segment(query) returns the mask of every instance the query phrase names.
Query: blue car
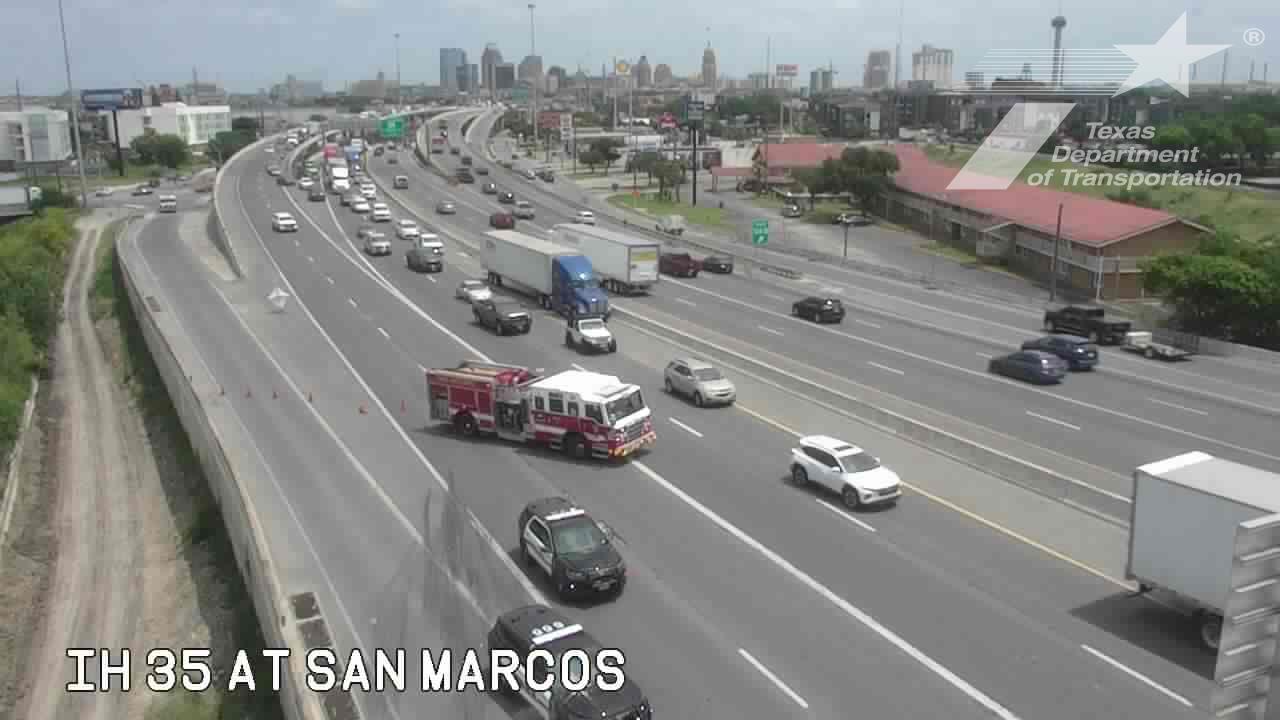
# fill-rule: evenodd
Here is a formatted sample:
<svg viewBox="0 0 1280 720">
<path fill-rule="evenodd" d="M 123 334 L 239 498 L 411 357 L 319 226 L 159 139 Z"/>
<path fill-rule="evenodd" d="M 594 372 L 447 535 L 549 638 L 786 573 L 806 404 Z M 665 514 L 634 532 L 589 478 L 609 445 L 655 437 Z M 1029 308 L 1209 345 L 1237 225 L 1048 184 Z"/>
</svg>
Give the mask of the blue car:
<svg viewBox="0 0 1280 720">
<path fill-rule="evenodd" d="M 1067 372 L 1067 363 L 1055 355 L 1043 351 L 1021 350 L 1007 355 L 993 358 L 989 362 L 989 372 L 1038 384 L 1055 384 L 1061 382 Z"/>
<path fill-rule="evenodd" d="M 1047 352 L 1060 358 L 1066 362 L 1071 370 L 1091 370 L 1099 363 L 1098 347 L 1086 338 L 1067 334 L 1053 334 L 1022 343 L 1021 349 Z"/>
</svg>

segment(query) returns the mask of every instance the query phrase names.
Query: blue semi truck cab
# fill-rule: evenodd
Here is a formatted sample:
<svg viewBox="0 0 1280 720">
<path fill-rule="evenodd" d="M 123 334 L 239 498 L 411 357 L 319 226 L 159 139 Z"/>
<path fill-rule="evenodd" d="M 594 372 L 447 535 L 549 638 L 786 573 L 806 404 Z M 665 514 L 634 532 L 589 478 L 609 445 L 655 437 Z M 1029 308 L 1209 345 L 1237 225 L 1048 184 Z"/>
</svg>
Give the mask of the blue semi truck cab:
<svg viewBox="0 0 1280 720">
<path fill-rule="evenodd" d="M 579 314 L 603 315 L 607 318 L 610 313 L 608 295 L 600 286 L 589 260 L 585 256 L 573 254 L 564 254 L 556 257 L 552 262 L 552 287 L 551 300 L 552 308 L 562 315 Z"/>
</svg>

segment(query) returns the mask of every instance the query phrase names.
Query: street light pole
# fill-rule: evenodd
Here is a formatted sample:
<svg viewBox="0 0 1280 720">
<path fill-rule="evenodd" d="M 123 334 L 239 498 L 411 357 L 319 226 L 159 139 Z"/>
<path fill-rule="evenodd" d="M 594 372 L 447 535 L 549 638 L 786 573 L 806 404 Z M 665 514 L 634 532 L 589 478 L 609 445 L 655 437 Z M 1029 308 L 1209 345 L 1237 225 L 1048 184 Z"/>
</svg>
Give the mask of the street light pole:
<svg viewBox="0 0 1280 720">
<path fill-rule="evenodd" d="M 539 138 L 538 105 L 538 89 L 541 79 L 541 66 L 538 62 L 538 72 L 532 79 L 532 83 L 531 120 L 535 153 Z M 531 49 L 530 54 L 531 58 L 536 58 L 536 50 L 534 16 L 535 4 L 529 2 L 528 7 L 530 14 L 530 31 Z"/>
<path fill-rule="evenodd" d="M 843 259 L 847 262 L 848 252 L 848 243 L 849 223 L 846 221 L 842 223 L 844 232 L 844 238 Z"/>
<path fill-rule="evenodd" d="M 399 41 L 400 39 L 400 33 L 395 33 L 396 70 L 397 92 L 397 112 L 403 105 L 403 94 L 401 78 L 400 49 Z"/>
<path fill-rule="evenodd" d="M 59 0 L 58 4 L 60 25 L 69 98 L 71 106 L 71 119 L 73 127 L 73 136 L 82 196 L 82 208 L 88 208 L 87 191 L 87 183 L 84 166 L 85 162 L 78 118 L 78 99 L 75 94 L 72 78 L 68 43 L 65 26 L 65 20 L 62 0 Z M 117 130 L 117 146 L 119 143 L 118 128 Z"/>
<path fill-rule="evenodd" d="M 1059 250 L 1061 235 L 1061 226 L 1063 210 L 1063 204 L 1060 202 L 1058 210 L 1051 267 L 1050 290 L 1049 302 L 1054 302 L 1056 298 L 1059 254 Z"/>
</svg>

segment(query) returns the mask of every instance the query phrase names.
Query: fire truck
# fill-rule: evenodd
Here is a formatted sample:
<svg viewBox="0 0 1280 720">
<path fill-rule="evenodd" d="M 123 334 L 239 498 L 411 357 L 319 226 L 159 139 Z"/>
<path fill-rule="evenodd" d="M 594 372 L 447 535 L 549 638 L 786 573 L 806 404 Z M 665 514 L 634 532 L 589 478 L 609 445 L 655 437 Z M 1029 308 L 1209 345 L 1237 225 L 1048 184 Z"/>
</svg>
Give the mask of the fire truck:
<svg viewBox="0 0 1280 720">
<path fill-rule="evenodd" d="M 450 423 L 463 436 L 494 435 L 510 441 L 544 445 L 576 458 L 589 457 L 620 460 L 657 441 L 650 413 L 638 386 L 621 382 L 619 377 L 584 371 L 569 370 L 547 375 L 520 366 L 467 361 L 453 368 L 429 369 L 426 373 L 430 421 Z"/>
</svg>

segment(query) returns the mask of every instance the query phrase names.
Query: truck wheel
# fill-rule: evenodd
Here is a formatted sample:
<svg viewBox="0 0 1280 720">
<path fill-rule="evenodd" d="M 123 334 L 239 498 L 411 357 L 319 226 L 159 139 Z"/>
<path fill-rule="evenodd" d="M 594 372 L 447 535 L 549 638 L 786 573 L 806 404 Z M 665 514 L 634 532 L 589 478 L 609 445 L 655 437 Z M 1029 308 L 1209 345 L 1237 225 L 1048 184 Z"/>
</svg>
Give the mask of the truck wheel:
<svg viewBox="0 0 1280 720">
<path fill-rule="evenodd" d="M 1207 613 L 1203 613 L 1200 618 L 1200 634 L 1202 643 L 1211 650 L 1217 651 L 1219 649 L 1222 631 L 1222 619 L 1214 615 Z"/>
<path fill-rule="evenodd" d="M 851 486 L 845 486 L 841 492 L 842 501 L 846 508 L 850 510 L 857 510 L 861 504 L 860 498 L 856 490 Z"/>
<path fill-rule="evenodd" d="M 664 387 L 665 391 L 669 394 L 674 394 L 674 388 L 672 383 L 669 378 L 664 380 Z"/>
<path fill-rule="evenodd" d="M 475 420 L 470 414 L 462 413 L 454 417 L 454 426 L 458 433 L 464 436 L 470 437 L 476 435 L 477 431 L 477 425 Z"/>
<path fill-rule="evenodd" d="M 529 552 L 527 543 L 523 537 L 521 536 L 519 546 L 521 558 L 526 565 L 532 567 L 535 563 L 531 553 Z"/>
<path fill-rule="evenodd" d="M 798 486 L 804 486 L 808 484 L 808 478 L 807 473 L 803 467 L 798 464 L 792 465 L 790 477 L 792 484 Z"/>
<path fill-rule="evenodd" d="M 1153 348 L 1147 347 L 1144 351 L 1144 357 L 1152 360 L 1155 356 L 1155 352 Z"/>
<path fill-rule="evenodd" d="M 1096 344 L 1099 342 L 1099 333 L 1096 331 L 1091 331 L 1088 336 L 1089 342 Z"/>
<path fill-rule="evenodd" d="M 573 343 L 572 338 L 570 333 L 566 332 L 564 338 L 564 344 L 566 347 L 573 348 Z"/>
<path fill-rule="evenodd" d="M 505 331 L 504 327 L 499 320 L 495 325 L 495 333 L 500 336 L 505 336 Z"/>
<path fill-rule="evenodd" d="M 609 350 L 610 353 L 617 353 L 617 344 L 615 339 L 614 341 L 610 341 Z"/>
<path fill-rule="evenodd" d="M 586 448 L 582 438 L 577 435 L 571 435 L 565 440 L 564 447 L 564 451 L 566 455 L 572 458 L 580 460 L 586 458 Z"/>
<path fill-rule="evenodd" d="M 696 406 L 699 407 L 704 407 L 704 401 L 703 397 L 700 392 L 695 392 L 693 399 Z"/>
</svg>

